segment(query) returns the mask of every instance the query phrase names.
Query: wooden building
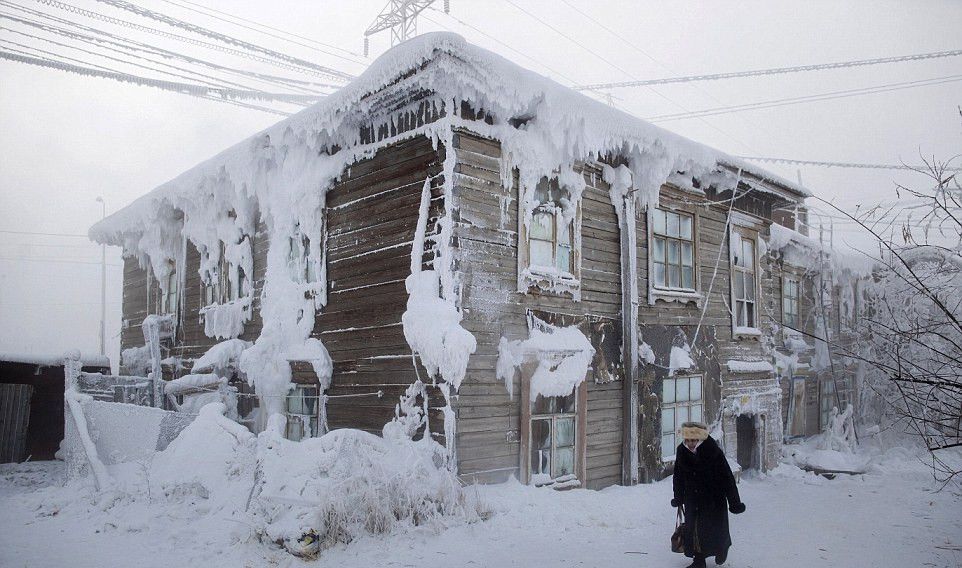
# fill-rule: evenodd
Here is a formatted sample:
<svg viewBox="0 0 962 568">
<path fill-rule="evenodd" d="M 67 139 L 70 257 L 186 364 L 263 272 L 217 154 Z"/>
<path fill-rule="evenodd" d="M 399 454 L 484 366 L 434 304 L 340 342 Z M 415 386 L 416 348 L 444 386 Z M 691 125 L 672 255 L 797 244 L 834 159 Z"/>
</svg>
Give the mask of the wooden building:
<svg viewBox="0 0 962 568">
<path fill-rule="evenodd" d="M 425 409 L 427 432 L 449 449 L 453 465 L 464 479 L 491 482 L 515 476 L 524 482 L 593 488 L 657 479 L 670 472 L 680 422 L 691 419 L 714 424 L 728 455 L 748 470 L 774 467 L 783 437 L 783 394 L 775 373 L 775 339 L 784 317 L 784 269 L 766 249 L 774 222 L 791 232 L 808 193 L 801 187 L 593 101 L 448 34 L 429 34 L 393 49 L 343 91 L 177 178 L 91 229 L 96 240 L 125 247 L 122 346 L 128 373 L 143 367 L 144 332 L 138 326 L 147 314 L 171 314 L 174 332 L 163 343 L 167 378 L 188 374 L 193 364 L 227 337 L 253 342 L 248 354 L 303 327 L 302 340 L 318 340 L 330 358 L 330 372 L 294 347 L 272 351 L 278 375 L 291 371 L 283 408 L 272 405 L 263 368 L 235 357 L 222 368 L 239 390 L 238 412 L 255 428 L 264 427 L 266 412 L 286 414 L 288 435 L 295 438 L 337 428 L 358 428 L 377 433 L 412 409 Z M 456 313 L 454 324 L 475 338 L 454 381 L 415 348 L 406 317 L 414 308 L 406 278 L 421 270 L 437 272 L 437 299 Z M 528 338 L 574 328 L 591 344 L 589 365 L 567 394 L 546 396 L 532 386 L 548 373 L 563 373 L 575 352 L 567 348 L 523 349 Z M 198 218 L 217 229 L 215 238 L 190 223 Z M 453 349 L 450 336 L 436 338 L 441 349 Z"/>
</svg>

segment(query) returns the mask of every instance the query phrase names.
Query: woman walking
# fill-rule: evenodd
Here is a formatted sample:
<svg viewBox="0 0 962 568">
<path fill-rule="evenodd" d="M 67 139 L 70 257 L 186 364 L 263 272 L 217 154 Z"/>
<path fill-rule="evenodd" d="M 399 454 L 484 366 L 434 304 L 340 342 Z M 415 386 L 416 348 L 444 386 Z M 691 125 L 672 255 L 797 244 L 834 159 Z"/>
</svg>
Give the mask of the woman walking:
<svg viewBox="0 0 962 568">
<path fill-rule="evenodd" d="M 675 507 L 682 506 L 687 530 L 684 536 L 685 555 L 694 559 L 688 568 L 706 567 L 706 557 L 715 556 L 715 564 L 722 564 L 726 559 L 731 542 L 728 519 L 728 511 L 738 515 L 746 510 L 740 499 L 733 474 L 724 453 L 709 435 L 707 425 L 697 422 L 685 422 L 681 429 L 682 443 L 677 447 L 673 481 L 674 497 L 670 503 Z"/>
</svg>

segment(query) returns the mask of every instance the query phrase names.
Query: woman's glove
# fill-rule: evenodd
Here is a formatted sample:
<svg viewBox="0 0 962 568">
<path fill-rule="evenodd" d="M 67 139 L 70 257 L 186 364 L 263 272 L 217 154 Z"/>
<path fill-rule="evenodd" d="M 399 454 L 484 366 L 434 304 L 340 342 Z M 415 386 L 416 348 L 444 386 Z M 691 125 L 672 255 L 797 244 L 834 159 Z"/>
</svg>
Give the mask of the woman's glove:
<svg viewBox="0 0 962 568">
<path fill-rule="evenodd" d="M 678 499 L 673 498 L 671 501 L 671 506 L 673 507 L 677 507 L 681 506 L 682 502 Z"/>
<path fill-rule="evenodd" d="M 739 503 L 734 503 L 730 505 L 729 509 L 731 513 L 735 514 L 739 514 L 743 513 L 746 509 L 745 503 L 737 502 Z"/>
</svg>

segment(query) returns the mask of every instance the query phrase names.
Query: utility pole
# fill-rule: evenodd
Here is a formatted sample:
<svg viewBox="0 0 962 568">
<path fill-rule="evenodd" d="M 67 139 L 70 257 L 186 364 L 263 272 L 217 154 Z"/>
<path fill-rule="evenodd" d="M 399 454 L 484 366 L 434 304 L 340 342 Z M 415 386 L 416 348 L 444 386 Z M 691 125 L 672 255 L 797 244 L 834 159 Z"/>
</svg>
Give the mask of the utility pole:
<svg viewBox="0 0 962 568">
<path fill-rule="evenodd" d="M 105 328 L 106 308 L 106 245 L 102 243 L 101 248 L 102 255 L 101 270 L 101 308 L 100 331 L 100 352 L 101 356 L 106 356 L 106 332 Z M 102 221 L 106 216 L 106 205 L 104 200 L 100 195 L 96 199 L 102 206 Z"/>
<path fill-rule="evenodd" d="M 368 38 L 372 35 L 390 29 L 391 33 L 391 45 L 393 46 L 417 35 L 417 16 L 437 0 L 390 0 L 389 2 L 364 33 L 364 55 L 368 56 Z M 449 0 L 444 0 L 444 13 L 450 13 Z"/>
</svg>

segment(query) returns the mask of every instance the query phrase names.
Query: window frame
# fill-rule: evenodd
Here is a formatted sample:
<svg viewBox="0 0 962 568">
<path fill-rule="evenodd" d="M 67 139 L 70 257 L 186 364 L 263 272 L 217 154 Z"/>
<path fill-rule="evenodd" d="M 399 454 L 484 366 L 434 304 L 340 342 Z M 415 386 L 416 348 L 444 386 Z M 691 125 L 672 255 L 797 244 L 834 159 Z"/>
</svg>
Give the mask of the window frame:
<svg viewBox="0 0 962 568">
<path fill-rule="evenodd" d="M 664 463 L 674 462 L 675 451 L 679 443 L 677 433 L 684 421 L 704 421 L 705 413 L 705 375 L 701 373 L 693 373 L 691 374 L 676 374 L 672 376 L 667 376 L 662 379 L 662 388 L 659 397 L 660 408 L 659 413 L 659 422 L 661 426 L 659 437 L 661 448 L 660 460 Z M 678 385 L 677 381 L 682 379 L 687 380 L 689 385 L 688 389 L 687 400 L 681 401 L 677 400 L 677 391 Z M 666 410 L 672 410 L 673 428 L 669 433 L 665 429 L 664 418 Z M 697 379 L 700 383 L 699 399 L 693 400 L 691 396 L 691 381 Z M 670 381 L 673 386 L 673 400 L 665 403 L 665 385 Z M 678 408 L 686 408 L 688 419 L 679 421 L 677 412 Z M 699 419 L 692 419 L 691 409 L 696 406 L 701 406 Z M 667 448 L 665 446 L 665 440 L 666 436 L 672 436 L 674 443 Z M 666 456 L 666 451 L 670 451 L 672 453 Z M 692 404 L 696 402 L 700 404 Z"/>
<path fill-rule="evenodd" d="M 649 224 L 648 250 L 650 261 L 650 268 L 649 279 L 653 290 L 663 292 L 689 294 L 697 293 L 698 287 L 698 275 L 697 216 L 691 212 L 659 207 L 650 209 L 648 216 Z M 690 244 L 691 254 L 691 287 L 684 287 L 684 244 Z M 669 216 L 676 216 L 679 220 L 679 227 L 678 236 L 671 236 L 668 228 L 670 223 Z M 690 238 L 683 238 L 680 230 L 682 218 L 688 218 L 690 222 Z M 670 271 L 673 266 L 678 268 L 679 286 L 670 286 Z M 655 265 L 661 264 L 665 267 L 664 276 L 664 285 L 657 282 Z M 665 215 L 665 232 L 657 232 L 655 215 Z M 678 242 L 678 263 L 672 263 L 670 252 L 672 242 Z M 664 261 L 660 262 L 656 257 L 656 243 L 660 239 L 664 244 L 663 255 Z"/>
<path fill-rule="evenodd" d="M 558 238 L 559 228 L 564 217 L 561 205 L 550 201 L 540 203 L 531 210 L 529 217 L 524 205 L 523 192 L 519 187 L 518 248 L 518 292 L 529 293 L 533 287 L 542 292 L 558 291 L 570 293 L 576 301 L 580 300 L 580 290 L 582 275 L 582 200 L 576 202 L 574 214 L 568 224 L 571 235 L 571 262 L 569 271 L 563 272 L 557 268 L 559 243 Z M 554 217 L 551 245 L 552 255 L 552 266 L 532 265 L 531 254 L 532 227 L 538 213 L 551 213 Z M 547 181 L 543 177 L 540 183 L 558 184 L 557 177 Z M 553 285 L 548 288 L 539 285 L 547 281 Z M 563 188 L 557 187 L 559 192 L 564 192 Z M 535 239 L 546 243 L 547 239 Z"/>
<path fill-rule="evenodd" d="M 801 279 L 793 275 L 783 275 L 782 280 L 781 296 L 782 302 L 782 323 L 790 331 L 801 330 L 800 297 L 801 299 Z M 788 289 L 792 287 L 794 284 L 794 296 L 789 294 Z M 785 308 L 791 305 L 794 309 L 794 314 Z M 790 323 L 791 316 L 794 317 L 794 321 Z"/>
<path fill-rule="evenodd" d="M 252 275 L 248 275 L 240 264 L 232 265 L 226 258 L 226 244 L 220 240 L 219 245 L 220 254 L 215 273 L 206 281 L 201 279 L 201 298 L 203 302 L 203 307 L 228 304 L 235 301 L 241 300 L 251 295 L 253 291 Z M 246 240 L 251 240 L 251 253 L 253 253 L 253 241 L 250 236 L 245 234 L 238 243 L 239 244 Z"/>
<path fill-rule="evenodd" d="M 573 475 L 583 486 L 587 479 L 586 461 L 587 423 L 587 376 L 573 391 L 575 408 L 573 413 L 559 413 L 546 415 L 533 413 L 533 402 L 530 390 L 530 381 L 539 364 L 537 358 L 527 357 L 525 362 L 521 364 L 521 418 L 519 478 L 526 485 L 532 482 L 531 464 L 532 432 L 532 420 L 541 420 L 545 416 L 564 417 L 575 416 L 574 455 Z M 552 429 L 552 452 L 555 446 L 554 435 L 556 430 Z M 557 419 L 552 420 L 552 428 Z"/>
<path fill-rule="evenodd" d="M 732 331 L 734 337 L 756 337 L 760 336 L 759 315 L 758 308 L 762 303 L 760 286 L 761 268 L 759 260 L 759 241 L 760 235 L 757 231 L 740 226 L 732 225 L 729 231 L 729 246 L 730 292 Z M 739 265 L 736 261 L 742 256 L 733 257 L 731 239 L 737 234 L 741 245 L 740 250 L 744 253 L 744 241 L 750 241 L 752 246 L 751 268 Z M 742 291 L 746 298 L 739 299 L 736 294 L 736 274 L 741 274 L 743 285 Z M 747 299 L 746 275 L 752 275 L 752 300 Z M 744 307 L 745 325 L 739 325 L 739 313 L 740 307 Z M 747 314 L 748 304 L 752 305 L 752 317 L 750 322 Z"/>
<path fill-rule="evenodd" d="M 285 411 L 286 423 L 284 437 L 292 441 L 300 441 L 305 439 L 322 435 L 321 418 L 320 408 L 323 395 L 318 383 L 293 383 L 292 387 L 285 399 Z M 291 411 L 291 400 L 297 397 L 293 394 L 299 390 L 313 390 L 314 394 L 308 396 L 301 394 L 300 401 L 313 400 L 314 414 L 294 412 Z M 292 426 L 296 424 L 301 424 L 301 436 L 295 440 L 292 436 Z M 304 418 L 308 418 L 305 426 Z"/>
</svg>

